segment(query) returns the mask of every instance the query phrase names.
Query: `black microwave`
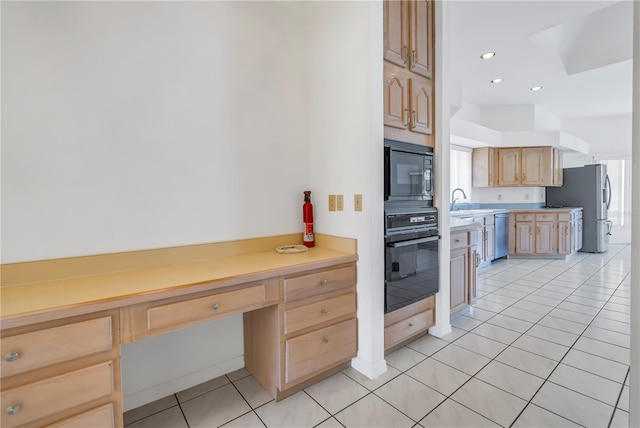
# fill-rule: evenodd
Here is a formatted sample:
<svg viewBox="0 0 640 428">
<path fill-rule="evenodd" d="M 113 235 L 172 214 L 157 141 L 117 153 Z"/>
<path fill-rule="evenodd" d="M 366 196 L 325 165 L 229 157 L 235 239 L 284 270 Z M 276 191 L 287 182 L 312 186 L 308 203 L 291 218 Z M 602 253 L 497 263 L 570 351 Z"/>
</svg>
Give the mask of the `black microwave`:
<svg viewBox="0 0 640 428">
<path fill-rule="evenodd" d="M 432 206 L 434 191 L 433 148 L 421 145 L 391 140 L 384 140 L 384 201 L 419 200 L 428 202 L 427 206 Z"/>
</svg>

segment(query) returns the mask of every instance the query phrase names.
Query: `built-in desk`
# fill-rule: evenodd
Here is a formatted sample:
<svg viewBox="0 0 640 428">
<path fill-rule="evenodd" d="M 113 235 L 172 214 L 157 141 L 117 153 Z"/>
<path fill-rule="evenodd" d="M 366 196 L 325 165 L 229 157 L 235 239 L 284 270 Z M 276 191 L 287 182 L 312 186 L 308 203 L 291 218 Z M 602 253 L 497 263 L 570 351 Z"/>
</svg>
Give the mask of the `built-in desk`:
<svg viewBox="0 0 640 428">
<path fill-rule="evenodd" d="M 244 318 L 245 366 L 273 397 L 280 399 L 348 366 L 357 349 L 356 290 L 356 242 L 352 239 L 318 235 L 316 247 L 300 254 L 277 254 L 274 247 L 299 242 L 300 236 L 296 234 L 216 244 L 2 265 L 1 324 L 2 426 L 123 426 L 120 364 L 120 344 L 241 313 Z"/>
</svg>

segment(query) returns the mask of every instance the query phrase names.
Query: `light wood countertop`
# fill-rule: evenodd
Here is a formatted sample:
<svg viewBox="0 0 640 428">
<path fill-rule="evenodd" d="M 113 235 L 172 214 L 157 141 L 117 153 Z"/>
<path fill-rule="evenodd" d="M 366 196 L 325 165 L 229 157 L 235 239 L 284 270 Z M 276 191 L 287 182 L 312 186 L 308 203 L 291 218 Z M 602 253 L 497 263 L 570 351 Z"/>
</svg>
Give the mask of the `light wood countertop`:
<svg viewBox="0 0 640 428">
<path fill-rule="evenodd" d="M 32 323 L 119 307 L 197 292 L 281 276 L 336 264 L 356 261 L 355 240 L 332 237 L 324 239 L 326 246 L 319 245 L 303 253 L 289 254 L 276 254 L 275 247 L 270 250 L 172 264 L 119 270 L 115 267 L 110 271 L 91 274 L 86 272 L 82 275 L 23 283 L 3 284 L 1 290 L 1 330 Z M 350 245 L 332 245 L 333 239 L 353 241 L 353 251 L 344 252 Z M 55 260 L 47 262 L 49 268 L 55 268 Z M 64 259 L 64 263 L 69 263 L 69 259 Z"/>
</svg>

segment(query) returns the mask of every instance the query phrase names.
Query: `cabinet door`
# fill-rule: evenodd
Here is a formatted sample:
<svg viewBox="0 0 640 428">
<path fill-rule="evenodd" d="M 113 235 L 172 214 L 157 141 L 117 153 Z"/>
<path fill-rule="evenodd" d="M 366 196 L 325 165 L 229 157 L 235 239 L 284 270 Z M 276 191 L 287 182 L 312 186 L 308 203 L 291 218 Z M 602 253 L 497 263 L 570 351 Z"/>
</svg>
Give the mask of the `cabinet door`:
<svg viewBox="0 0 640 428">
<path fill-rule="evenodd" d="M 384 5 L 384 59 L 403 68 L 406 67 L 409 57 L 409 22 L 408 15 L 409 3 L 405 0 L 385 0 Z"/>
<path fill-rule="evenodd" d="M 409 100 L 411 115 L 409 122 L 411 131 L 428 135 L 432 134 L 433 101 L 432 94 L 432 86 L 430 80 L 416 76 L 412 76 L 409 80 L 409 86 L 410 96 Z"/>
<path fill-rule="evenodd" d="M 548 172 L 546 175 L 551 176 L 550 165 L 551 167 L 551 148 L 535 147 L 530 148 L 521 148 L 521 184 L 527 186 L 541 186 L 545 184 L 543 178 L 545 176 L 544 171 L 544 166 L 546 163 Z M 543 162 L 545 149 L 549 149 L 549 162 Z"/>
<path fill-rule="evenodd" d="M 384 66 L 384 125 L 402 129 L 406 129 L 408 125 L 409 117 L 408 89 L 407 80 L 402 70 L 396 67 L 385 63 Z"/>
<path fill-rule="evenodd" d="M 553 147 L 553 181 L 552 185 L 559 187 L 563 185 L 563 152 L 559 149 Z"/>
<path fill-rule="evenodd" d="M 495 225 L 486 225 L 484 229 L 485 240 L 484 242 L 485 246 L 484 251 L 485 261 L 490 261 L 494 260 L 495 256 Z"/>
<path fill-rule="evenodd" d="M 451 273 L 450 278 L 450 314 L 453 314 L 463 309 L 467 306 L 468 265 L 468 249 L 465 247 L 451 252 L 450 261 L 450 269 Z"/>
<path fill-rule="evenodd" d="M 572 238 L 571 234 L 572 224 L 571 222 L 558 222 L 558 254 L 570 254 L 572 251 Z"/>
<path fill-rule="evenodd" d="M 469 266 L 468 289 L 468 303 L 472 304 L 476 301 L 477 293 L 477 269 L 480 262 L 476 244 L 469 247 Z"/>
<path fill-rule="evenodd" d="M 536 237 L 535 254 L 549 254 L 555 252 L 555 243 L 557 236 L 554 232 L 555 232 L 555 226 L 553 222 L 536 222 Z"/>
<path fill-rule="evenodd" d="M 497 166 L 497 150 L 490 147 L 484 147 L 480 148 L 474 148 L 472 154 L 472 187 L 492 187 L 496 185 L 494 178 L 496 175 L 494 173 Z"/>
<path fill-rule="evenodd" d="M 532 234 L 533 228 L 533 222 L 516 222 L 516 235 L 515 252 L 518 254 L 530 254 L 534 252 L 533 245 L 533 238 Z"/>
<path fill-rule="evenodd" d="M 576 242 L 575 247 L 576 245 L 576 251 L 578 251 L 582 248 L 583 242 L 583 220 L 584 219 L 580 218 L 575 222 L 577 223 L 576 228 Z"/>
<path fill-rule="evenodd" d="M 426 0 L 411 0 L 410 5 L 410 53 L 409 57 L 410 71 L 428 78 L 432 78 L 432 55 L 433 37 L 432 14 L 432 1 Z"/>
<path fill-rule="evenodd" d="M 520 184 L 520 148 L 505 148 L 503 149 L 498 149 L 498 186 L 516 186 Z"/>
</svg>

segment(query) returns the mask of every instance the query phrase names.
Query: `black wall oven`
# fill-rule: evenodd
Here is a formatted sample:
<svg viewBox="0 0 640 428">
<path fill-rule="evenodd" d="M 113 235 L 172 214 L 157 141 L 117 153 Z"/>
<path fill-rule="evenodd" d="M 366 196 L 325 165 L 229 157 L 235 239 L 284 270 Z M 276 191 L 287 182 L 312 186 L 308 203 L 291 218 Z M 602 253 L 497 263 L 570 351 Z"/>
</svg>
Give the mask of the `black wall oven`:
<svg viewBox="0 0 640 428">
<path fill-rule="evenodd" d="M 386 205 L 385 213 L 385 314 L 425 299 L 439 291 L 438 242 L 440 238 L 438 234 L 438 214 L 436 208 L 425 207 L 423 203 L 417 212 L 415 206 L 404 204 L 392 206 Z"/>
<path fill-rule="evenodd" d="M 385 179 L 384 188 L 384 201 L 406 201 L 417 200 L 423 201 L 431 208 L 434 194 L 433 149 L 430 147 L 391 140 L 384 140 L 384 175 Z"/>
</svg>

